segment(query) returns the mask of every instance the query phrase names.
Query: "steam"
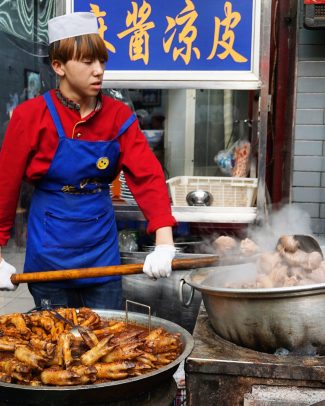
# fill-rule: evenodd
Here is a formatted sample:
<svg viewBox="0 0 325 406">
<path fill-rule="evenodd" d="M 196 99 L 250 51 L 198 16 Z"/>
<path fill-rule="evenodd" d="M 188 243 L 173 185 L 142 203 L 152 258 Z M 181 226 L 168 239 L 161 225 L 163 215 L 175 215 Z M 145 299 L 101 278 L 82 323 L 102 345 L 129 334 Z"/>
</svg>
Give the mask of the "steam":
<svg viewBox="0 0 325 406">
<path fill-rule="evenodd" d="M 231 274 L 232 282 L 224 287 L 229 288 L 277 288 L 299 286 L 325 282 L 325 263 L 323 257 L 313 245 L 293 236 L 303 235 L 312 236 L 311 221 L 309 214 L 296 205 L 287 205 L 269 215 L 267 223 L 256 224 L 250 227 L 247 233 L 248 238 L 240 239 L 227 236 L 220 236 L 212 242 L 219 255 L 223 265 L 249 262 L 256 264 L 256 278 L 253 282 L 247 280 L 242 284 Z"/>
<path fill-rule="evenodd" d="M 241 242 L 247 237 L 258 246 L 258 253 L 271 252 L 276 250 L 277 243 L 280 237 L 284 235 L 313 235 L 311 224 L 311 219 L 309 213 L 305 211 L 298 206 L 293 204 L 289 204 L 281 207 L 280 209 L 274 210 L 268 214 L 267 221 L 262 224 L 256 224 L 249 226 L 245 235 L 240 236 L 229 234 L 226 236 L 236 241 L 236 248 L 232 249 L 221 249 L 219 245 L 218 248 L 215 243 L 219 237 L 226 235 L 218 233 L 203 239 L 199 249 L 199 253 L 216 254 L 221 256 L 221 260 L 227 262 L 236 260 Z M 318 236 L 313 236 L 320 244 L 325 246 L 324 238 L 321 242 Z M 245 255 L 249 260 L 249 255 Z"/>
<path fill-rule="evenodd" d="M 261 226 L 253 226 L 248 229 L 248 237 L 252 239 L 261 249 L 263 251 L 273 251 L 280 236 L 285 235 L 303 234 L 312 235 L 311 223 L 311 219 L 308 213 L 297 206 L 292 204 L 284 206 L 279 210 L 271 213 L 268 220 L 268 223 Z"/>
</svg>

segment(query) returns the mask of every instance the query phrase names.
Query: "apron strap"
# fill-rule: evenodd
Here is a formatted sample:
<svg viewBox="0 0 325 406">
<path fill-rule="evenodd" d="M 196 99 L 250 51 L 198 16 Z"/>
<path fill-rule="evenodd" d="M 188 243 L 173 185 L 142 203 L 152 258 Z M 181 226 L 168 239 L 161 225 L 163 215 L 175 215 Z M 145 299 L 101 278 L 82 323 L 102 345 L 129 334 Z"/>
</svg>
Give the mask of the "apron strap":
<svg viewBox="0 0 325 406">
<path fill-rule="evenodd" d="M 53 101 L 51 95 L 49 91 L 47 91 L 43 96 L 45 100 L 50 113 L 53 120 L 59 136 L 61 138 L 65 138 L 66 136 L 58 114 Z"/>
<path fill-rule="evenodd" d="M 116 139 L 120 136 L 134 123 L 137 118 L 136 114 L 134 112 L 123 124 L 120 128 L 120 129 L 116 137 L 114 138 Z"/>
</svg>

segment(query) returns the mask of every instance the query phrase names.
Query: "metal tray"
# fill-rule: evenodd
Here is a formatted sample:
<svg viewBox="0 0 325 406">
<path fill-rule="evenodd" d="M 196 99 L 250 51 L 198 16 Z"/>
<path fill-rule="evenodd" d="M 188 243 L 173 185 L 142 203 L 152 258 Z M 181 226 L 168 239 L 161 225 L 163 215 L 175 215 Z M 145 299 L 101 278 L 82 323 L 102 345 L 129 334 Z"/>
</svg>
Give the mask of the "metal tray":
<svg viewBox="0 0 325 406">
<path fill-rule="evenodd" d="M 164 381 L 171 378 L 177 369 L 180 363 L 191 353 L 194 343 L 192 336 L 184 329 L 176 324 L 166 320 L 157 317 L 151 316 L 151 327 L 162 327 L 171 333 L 180 333 L 181 339 L 183 346 L 183 351 L 181 355 L 171 363 L 159 369 L 140 376 L 107 383 L 71 386 L 53 387 L 46 386 L 40 387 L 34 387 L 0 382 L 0 405 L 31 406 L 45 405 L 52 406 L 62 406 L 74 404 L 91 406 L 89 405 L 106 404 L 110 401 L 126 399 L 141 393 L 148 392 Z M 94 309 L 100 316 L 104 318 L 124 320 L 126 315 L 125 311 L 106 310 Z M 128 320 L 134 322 L 145 325 L 148 325 L 148 316 L 143 314 L 132 312 L 128 312 Z"/>
</svg>

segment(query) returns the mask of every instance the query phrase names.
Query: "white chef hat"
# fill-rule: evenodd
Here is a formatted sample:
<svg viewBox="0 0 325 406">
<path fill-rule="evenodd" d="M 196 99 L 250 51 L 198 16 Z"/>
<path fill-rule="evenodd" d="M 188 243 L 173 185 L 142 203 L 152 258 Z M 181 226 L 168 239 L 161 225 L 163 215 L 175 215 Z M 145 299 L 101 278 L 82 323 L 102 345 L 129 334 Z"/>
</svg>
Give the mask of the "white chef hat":
<svg viewBox="0 0 325 406">
<path fill-rule="evenodd" d="M 98 34 L 98 26 L 96 17 L 93 13 L 89 12 L 76 12 L 72 13 L 63 15 L 53 18 L 48 21 L 48 30 L 49 44 L 59 40 L 86 34 Z"/>
</svg>

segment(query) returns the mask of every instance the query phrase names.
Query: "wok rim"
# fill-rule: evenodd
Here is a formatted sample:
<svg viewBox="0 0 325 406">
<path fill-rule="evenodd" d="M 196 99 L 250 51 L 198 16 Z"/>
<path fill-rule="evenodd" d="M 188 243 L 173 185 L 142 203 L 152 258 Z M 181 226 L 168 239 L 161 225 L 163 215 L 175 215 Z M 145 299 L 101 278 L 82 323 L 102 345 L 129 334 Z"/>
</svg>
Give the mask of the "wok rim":
<svg viewBox="0 0 325 406">
<path fill-rule="evenodd" d="M 154 371 L 135 377 L 98 384 L 93 383 L 82 385 L 60 386 L 34 386 L 12 383 L 0 382 L 0 388 L 7 388 L 31 392 L 43 391 L 59 392 L 66 391 L 70 392 L 83 390 L 81 391 L 93 390 L 97 388 L 102 388 L 117 387 L 125 385 L 129 383 L 135 383 L 139 381 L 146 381 L 155 376 L 162 375 L 172 369 L 177 368 L 182 361 L 190 354 L 194 346 L 194 340 L 191 334 L 187 330 L 175 323 L 155 316 L 151 316 L 151 322 L 155 325 L 160 325 L 168 330 L 168 326 L 171 328 L 177 330 L 172 332 L 173 334 L 180 333 L 184 347 L 182 353 L 174 361 L 169 364 Z M 125 319 L 125 311 L 115 310 L 91 309 L 95 312 L 98 313 L 101 317 L 121 319 Z M 136 312 L 132 312 L 128 311 L 128 315 L 129 321 L 138 321 L 133 318 L 142 318 L 147 321 L 148 315 Z"/>
<path fill-rule="evenodd" d="M 323 283 L 297 286 L 269 288 L 232 288 L 212 287 L 204 284 L 204 281 L 200 282 L 193 281 L 194 278 L 201 274 L 206 274 L 206 277 L 212 273 L 225 271 L 229 272 L 233 268 L 245 264 L 225 265 L 216 267 L 202 268 L 192 271 L 183 278 L 187 284 L 203 293 L 207 293 L 215 296 L 219 295 L 226 296 L 233 296 L 247 298 L 245 297 L 283 296 L 291 295 L 289 296 L 302 296 L 312 294 L 318 294 L 325 293 L 325 282 Z M 251 263 L 245 263 L 246 266 Z"/>
</svg>

